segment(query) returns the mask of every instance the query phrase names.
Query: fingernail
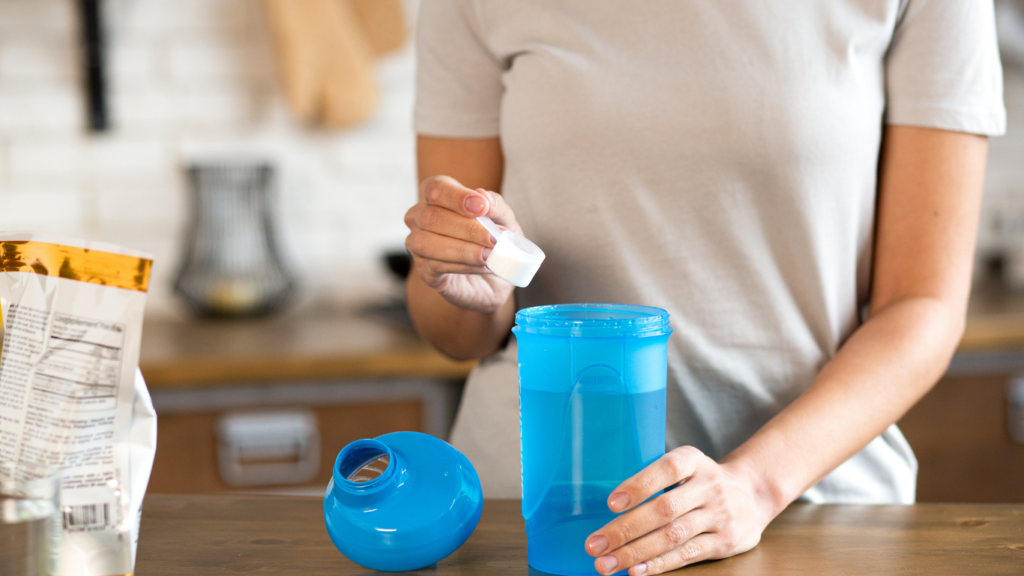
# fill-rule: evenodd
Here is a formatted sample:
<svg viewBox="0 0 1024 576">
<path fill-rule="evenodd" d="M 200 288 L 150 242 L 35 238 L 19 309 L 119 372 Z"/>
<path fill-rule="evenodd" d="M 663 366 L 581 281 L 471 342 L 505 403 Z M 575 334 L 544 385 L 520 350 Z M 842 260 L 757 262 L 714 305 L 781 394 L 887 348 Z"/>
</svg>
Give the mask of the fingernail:
<svg viewBox="0 0 1024 576">
<path fill-rule="evenodd" d="M 602 557 L 597 560 L 599 571 L 609 574 L 615 571 L 618 565 L 618 562 L 616 557 L 612 555 L 608 555 Z"/>
<path fill-rule="evenodd" d="M 465 207 L 468 212 L 476 214 L 485 211 L 487 203 L 484 199 L 478 196 L 471 196 L 465 200 Z"/>
<path fill-rule="evenodd" d="M 597 556 L 603 553 L 608 547 L 608 541 L 606 537 L 602 535 L 598 535 L 590 538 L 587 544 L 588 552 L 593 556 Z"/>
<path fill-rule="evenodd" d="M 641 576 L 647 573 L 647 567 L 646 563 L 639 563 L 633 567 L 634 576 Z"/>
<path fill-rule="evenodd" d="M 481 252 L 481 258 L 486 262 L 487 258 L 488 258 L 492 251 L 492 249 L 490 248 L 484 248 Z"/>
<path fill-rule="evenodd" d="M 618 512 L 623 510 L 629 505 L 629 495 L 625 493 L 617 493 L 610 498 L 609 505 L 610 509 L 614 512 Z"/>
</svg>

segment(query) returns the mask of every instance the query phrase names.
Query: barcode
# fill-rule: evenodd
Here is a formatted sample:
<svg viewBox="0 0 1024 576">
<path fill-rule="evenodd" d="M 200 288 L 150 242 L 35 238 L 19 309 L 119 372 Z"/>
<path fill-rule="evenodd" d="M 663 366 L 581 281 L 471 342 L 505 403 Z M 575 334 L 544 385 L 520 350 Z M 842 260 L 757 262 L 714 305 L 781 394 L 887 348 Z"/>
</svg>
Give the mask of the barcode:
<svg viewBox="0 0 1024 576">
<path fill-rule="evenodd" d="M 91 504 L 65 507 L 63 513 L 64 528 L 69 530 L 108 526 L 110 519 L 110 506 L 108 502 L 103 504 Z"/>
</svg>

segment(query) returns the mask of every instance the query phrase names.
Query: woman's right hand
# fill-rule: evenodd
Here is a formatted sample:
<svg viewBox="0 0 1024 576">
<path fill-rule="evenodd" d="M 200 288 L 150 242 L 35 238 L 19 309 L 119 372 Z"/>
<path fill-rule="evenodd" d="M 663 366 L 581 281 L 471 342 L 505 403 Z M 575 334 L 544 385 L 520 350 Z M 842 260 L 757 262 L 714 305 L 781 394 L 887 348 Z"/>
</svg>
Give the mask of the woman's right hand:
<svg viewBox="0 0 1024 576">
<path fill-rule="evenodd" d="M 434 176 L 424 180 L 420 187 L 420 201 L 406 212 L 405 222 L 411 231 L 406 240 L 406 247 L 412 257 L 414 270 L 421 279 L 449 302 L 461 308 L 478 312 L 489 313 L 497 311 L 510 297 L 514 286 L 498 278 L 486 268 L 485 261 L 496 241 L 475 218 L 486 214 L 498 225 L 518 233 L 521 231 L 512 211 L 499 194 L 481 189 L 470 190 L 448 176 Z"/>
</svg>

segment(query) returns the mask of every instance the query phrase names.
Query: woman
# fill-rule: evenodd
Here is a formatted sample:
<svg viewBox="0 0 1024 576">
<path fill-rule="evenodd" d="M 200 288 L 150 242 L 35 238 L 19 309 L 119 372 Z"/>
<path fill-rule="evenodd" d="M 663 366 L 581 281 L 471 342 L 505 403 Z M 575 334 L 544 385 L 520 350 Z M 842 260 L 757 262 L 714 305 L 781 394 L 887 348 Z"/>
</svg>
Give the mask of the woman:
<svg viewBox="0 0 1024 576">
<path fill-rule="evenodd" d="M 738 554 L 755 546 L 765 526 L 791 501 L 880 503 L 913 501 L 917 461 L 894 423 L 940 378 L 963 331 L 988 136 L 1002 133 L 1005 123 L 991 3 L 977 0 L 649 1 L 645 2 L 424 0 L 421 8 L 417 107 L 420 200 L 406 215 L 414 267 L 406 297 L 420 333 L 452 358 L 484 358 L 468 383 L 452 439 L 478 467 L 488 495 L 519 497 L 515 343 L 507 341 L 517 308 L 567 302 L 622 302 L 662 307 L 670 312 L 675 331 L 670 342 L 666 455 L 610 494 L 609 509 L 624 513 L 586 540 L 599 573 L 655 574 L 694 562 Z M 489 274 L 483 263 L 494 241 L 472 217 L 483 214 L 535 241 L 549 256 L 529 288 L 518 290 Z M 638 506 L 663 488 L 684 482 L 679 487 Z"/>
</svg>

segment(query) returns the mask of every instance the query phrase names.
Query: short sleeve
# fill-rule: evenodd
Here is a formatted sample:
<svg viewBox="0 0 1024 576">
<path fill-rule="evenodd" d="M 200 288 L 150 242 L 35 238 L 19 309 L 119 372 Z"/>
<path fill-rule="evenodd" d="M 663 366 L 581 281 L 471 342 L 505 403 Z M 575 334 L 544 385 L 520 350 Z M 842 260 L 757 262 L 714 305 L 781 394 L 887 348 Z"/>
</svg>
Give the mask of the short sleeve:
<svg viewBox="0 0 1024 576">
<path fill-rule="evenodd" d="M 908 0 L 896 28 L 886 61 L 886 80 L 887 88 L 886 123 L 927 127 L 987 135 L 1002 135 L 1006 128 L 1006 115 L 1002 97 L 1002 74 L 996 38 L 993 4 L 991 0 Z"/>
<path fill-rule="evenodd" d="M 499 135 L 501 98 L 503 90 L 501 79 L 502 66 L 486 46 L 477 7 L 471 0 L 425 0 L 421 3 L 417 31 L 417 90 L 414 114 L 414 126 L 418 134 L 430 136 L 458 138 L 485 138 Z"/>
</svg>

